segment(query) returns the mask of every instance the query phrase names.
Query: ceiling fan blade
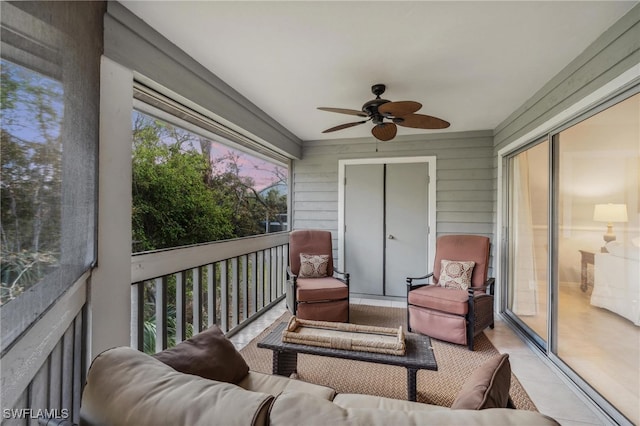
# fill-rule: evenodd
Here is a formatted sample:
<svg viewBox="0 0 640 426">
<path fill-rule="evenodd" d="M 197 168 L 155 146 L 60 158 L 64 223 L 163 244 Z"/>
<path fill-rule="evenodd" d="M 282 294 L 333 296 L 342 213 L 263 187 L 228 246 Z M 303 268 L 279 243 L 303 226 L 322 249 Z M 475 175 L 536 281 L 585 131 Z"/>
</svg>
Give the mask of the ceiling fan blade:
<svg viewBox="0 0 640 426">
<path fill-rule="evenodd" d="M 326 133 L 340 130 L 355 126 L 361 124 L 363 124 L 367 122 L 367 120 L 364 120 L 364 121 L 348 123 L 339 125 L 325 130 L 321 133 Z"/>
<path fill-rule="evenodd" d="M 410 114 L 414 113 L 419 110 L 422 106 L 420 103 L 412 101 L 399 101 L 397 102 L 391 102 L 385 103 L 379 106 L 378 111 L 383 114 L 389 114 L 396 117 L 401 117 Z"/>
<path fill-rule="evenodd" d="M 366 117 L 368 116 L 365 112 L 357 110 L 340 108 L 322 107 L 318 107 L 317 109 L 324 111 L 339 113 L 345 114 L 354 115 L 362 117 Z"/>
<path fill-rule="evenodd" d="M 397 126 L 393 123 L 381 123 L 383 124 L 378 124 L 373 127 L 371 132 L 376 139 L 383 141 L 388 141 L 392 139 L 396 136 L 397 130 Z"/>
<path fill-rule="evenodd" d="M 393 120 L 396 124 L 404 127 L 416 128 L 429 129 L 443 129 L 449 127 L 450 123 L 444 120 L 432 116 L 420 114 L 410 114 L 401 117 L 397 120 Z"/>
</svg>

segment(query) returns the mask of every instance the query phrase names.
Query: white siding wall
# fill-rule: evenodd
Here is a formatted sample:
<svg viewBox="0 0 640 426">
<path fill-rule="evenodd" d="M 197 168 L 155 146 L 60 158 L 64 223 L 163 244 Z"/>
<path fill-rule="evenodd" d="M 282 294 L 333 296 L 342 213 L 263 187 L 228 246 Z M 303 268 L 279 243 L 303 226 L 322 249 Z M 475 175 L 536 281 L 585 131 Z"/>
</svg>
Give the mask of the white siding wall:
<svg viewBox="0 0 640 426">
<path fill-rule="evenodd" d="M 304 142 L 302 159 L 293 162 L 293 229 L 313 228 L 332 231 L 334 239 L 334 257 L 337 256 L 338 197 L 338 160 L 387 157 L 431 156 L 437 157 L 436 196 L 437 235 L 453 233 L 469 233 L 489 236 L 493 242 L 496 192 L 495 165 L 493 150 L 493 135 L 491 131 L 430 134 L 422 136 L 402 136 L 388 142 L 377 142 L 372 138 L 312 141 Z"/>
</svg>

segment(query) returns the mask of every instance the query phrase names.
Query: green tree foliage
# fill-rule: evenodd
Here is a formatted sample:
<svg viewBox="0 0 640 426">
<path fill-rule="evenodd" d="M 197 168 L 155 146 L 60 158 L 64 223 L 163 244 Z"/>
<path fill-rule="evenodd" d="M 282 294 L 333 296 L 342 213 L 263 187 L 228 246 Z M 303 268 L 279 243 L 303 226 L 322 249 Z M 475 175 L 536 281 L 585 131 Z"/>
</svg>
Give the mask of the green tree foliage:
<svg viewBox="0 0 640 426">
<path fill-rule="evenodd" d="M 265 222 L 280 219 L 287 210 L 287 204 L 286 195 L 279 195 L 276 190 L 266 191 L 266 195 L 255 189 L 255 182 L 251 177 L 241 176 L 239 164 L 240 156 L 236 153 L 229 153 L 214 161 L 214 169 L 220 171 L 212 177 L 212 185 L 224 193 L 226 202 L 233 213 L 231 219 L 234 229 L 234 236 L 241 237 L 260 234 L 265 232 Z M 277 169 L 274 178 L 277 182 L 286 182 L 283 176 L 277 174 Z"/>
<path fill-rule="evenodd" d="M 134 252 L 146 251 L 262 234 L 269 223 L 286 221 L 287 203 L 286 195 L 274 189 L 258 191 L 253 178 L 242 174 L 240 164 L 248 159 L 244 155 L 230 150 L 214 159 L 210 140 L 134 111 L 133 120 L 133 203 L 132 220 Z M 155 282 L 149 281 L 144 284 L 144 352 L 154 352 L 157 330 Z M 168 345 L 174 345 L 176 336 L 176 275 L 166 277 L 167 323 Z M 188 271 L 183 277 L 186 291 L 186 304 L 187 338 L 192 332 L 193 306 L 192 302 L 193 274 Z M 286 185 L 286 177 L 281 169 L 275 168 L 273 182 Z M 202 311 L 199 315 L 205 319 L 209 312 Z M 216 269 L 215 283 L 220 280 Z M 202 270 L 204 281 L 208 272 Z M 279 229 L 286 229 L 280 224 Z"/>
<path fill-rule="evenodd" d="M 2 283 L 0 304 L 5 303 L 40 281 L 44 275 L 57 266 L 60 251 L 62 142 L 60 137 L 62 122 L 63 98 L 62 83 L 2 59 L 1 64 L 1 106 L 2 122 L 0 139 L 2 156 L 1 181 L 1 216 L 0 227 L 2 254 Z"/>
<path fill-rule="evenodd" d="M 233 230 L 230 207 L 224 198 L 224 193 L 206 183 L 205 176 L 209 167 L 208 163 L 201 153 L 184 147 L 190 143 L 190 135 L 175 128 L 139 115 L 134 124 L 133 171 L 133 229 L 134 251 L 143 251 L 232 238 Z M 173 143 L 167 144 L 170 139 Z"/>
</svg>

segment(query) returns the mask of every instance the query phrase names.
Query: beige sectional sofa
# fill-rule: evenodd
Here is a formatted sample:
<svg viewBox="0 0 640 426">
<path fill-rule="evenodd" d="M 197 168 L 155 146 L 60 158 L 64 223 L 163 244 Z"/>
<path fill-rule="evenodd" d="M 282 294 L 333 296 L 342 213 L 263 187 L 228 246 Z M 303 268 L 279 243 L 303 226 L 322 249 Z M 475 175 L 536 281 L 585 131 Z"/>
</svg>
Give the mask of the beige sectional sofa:
<svg viewBox="0 0 640 426">
<path fill-rule="evenodd" d="M 457 409 L 367 395 L 347 394 L 335 394 L 333 389 L 288 378 L 250 371 L 231 343 L 217 330 L 211 329 L 169 350 L 152 356 L 127 347 L 113 348 L 99 355 L 93 362 L 88 373 L 81 404 L 81 424 L 96 425 L 347 425 L 558 425 L 554 420 L 539 413 L 505 408 L 491 408 L 480 410 Z M 493 404 L 485 389 L 465 402 Z M 475 385 L 467 390 L 474 392 Z"/>
</svg>

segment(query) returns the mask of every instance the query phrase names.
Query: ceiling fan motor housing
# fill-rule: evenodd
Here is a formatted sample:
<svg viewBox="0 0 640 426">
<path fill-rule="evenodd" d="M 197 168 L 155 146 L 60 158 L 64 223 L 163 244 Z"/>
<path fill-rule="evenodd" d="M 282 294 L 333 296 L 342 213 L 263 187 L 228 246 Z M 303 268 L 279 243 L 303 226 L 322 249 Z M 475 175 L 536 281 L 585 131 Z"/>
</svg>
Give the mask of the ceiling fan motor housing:
<svg viewBox="0 0 640 426">
<path fill-rule="evenodd" d="M 378 108 L 382 105 L 391 101 L 385 99 L 377 98 L 378 99 L 371 100 L 365 103 L 362 107 L 362 111 L 366 113 L 369 116 L 374 118 L 374 121 L 376 116 L 384 116 L 378 112 Z"/>
</svg>

